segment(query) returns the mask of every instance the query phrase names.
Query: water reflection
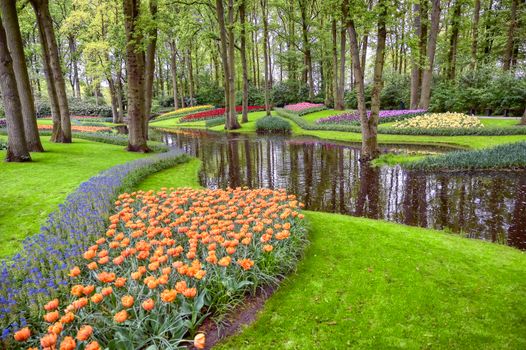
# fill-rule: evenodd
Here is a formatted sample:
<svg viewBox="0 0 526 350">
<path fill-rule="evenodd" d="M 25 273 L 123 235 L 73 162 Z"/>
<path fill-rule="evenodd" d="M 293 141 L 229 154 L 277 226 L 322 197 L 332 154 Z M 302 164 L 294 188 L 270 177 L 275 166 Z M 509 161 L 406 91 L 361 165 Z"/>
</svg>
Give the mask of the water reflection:
<svg viewBox="0 0 526 350">
<path fill-rule="evenodd" d="M 456 232 L 469 237 L 488 240 L 526 249 L 526 174 L 522 172 L 499 172 L 443 173 L 433 174 L 406 171 L 398 167 L 373 168 L 359 163 L 360 150 L 358 146 L 332 143 L 311 138 L 234 135 L 215 134 L 203 131 L 182 131 L 174 134 L 162 134 L 163 141 L 170 145 L 178 146 L 187 152 L 200 158 L 203 162 L 200 180 L 203 186 L 217 188 L 245 186 L 254 187 L 285 188 L 288 192 L 296 194 L 309 210 L 326 211 L 393 221 L 415 226 L 429 227 Z M 398 150 L 437 152 L 444 151 L 433 147 L 396 146 Z"/>
</svg>

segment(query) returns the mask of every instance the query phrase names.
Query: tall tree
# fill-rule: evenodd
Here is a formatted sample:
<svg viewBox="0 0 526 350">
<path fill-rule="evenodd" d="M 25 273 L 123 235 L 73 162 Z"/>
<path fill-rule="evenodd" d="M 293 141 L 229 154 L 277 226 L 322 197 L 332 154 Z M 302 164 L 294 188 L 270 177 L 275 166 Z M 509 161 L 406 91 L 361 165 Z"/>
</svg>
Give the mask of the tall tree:
<svg viewBox="0 0 526 350">
<path fill-rule="evenodd" d="M 149 0 L 149 8 L 151 19 L 147 33 L 147 44 L 145 57 L 144 70 L 144 125 L 143 130 L 145 139 L 148 139 L 148 122 L 150 117 L 153 93 L 153 84 L 155 68 L 155 57 L 157 38 L 157 17 L 158 7 L 157 0 Z"/>
<path fill-rule="evenodd" d="M 174 108 L 176 111 L 179 107 L 178 106 L 178 88 L 177 65 L 177 50 L 175 40 L 172 39 L 169 43 L 170 47 L 170 65 L 172 77 L 173 96 L 174 100 Z"/>
<path fill-rule="evenodd" d="M 11 57 L 9 52 L 6 33 L 0 21 L 0 84 L 7 122 L 8 144 L 6 157 L 6 161 L 11 162 L 19 162 L 32 161 L 28 150 L 24 133 L 24 126 L 20 100 L 18 94 L 18 90 Z"/>
<path fill-rule="evenodd" d="M 425 69 L 423 71 L 421 94 L 419 106 L 423 109 L 428 109 L 429 107 L 431 91 L 431 86 L 435 54 L 439 29 L 440 13 L 440 0 L 432 0 L 431 20 L 431 24 L 428 42 L 427 45 L 427 60 Z"/>
<path fill-rule="evenodd" d="M 3 23 L 8 41 L 8 45 L 13 64 L 13 68 L 17 85 L 23 119 L 25 137 L 28 150 L 32 152 L 41 152 L 44 150 L 40 140 L 37 124 L 34 100 L 28 73 L 18 18 L 16 7 L 16 0 L 5 0 L 0 2 Z"/>
<path fill-rule="evenodd" d="M 472 70 L 476 69 L 477 65 L 478 40 L 479 24 L 480 16 L 481 0 L 475 0 L 474 5 L 473 15 L 472 32 L 471 55 L 470 67 Z"/>
<path fill-rule="evenodd" d="M 241 44 L 240 51 L 240 55 L 242 67 L 243 90 L 242 99 L 242 123 L 248 122 L 248 110 L 249 84 L 247 63 L 246 52 L 246 0 L 241 0 L 239 7 L 239 15 L 241 28 L 240 33 L 240 38 Z"/>
<path fill-rule="evenodd" d="M 451 32 L 449 49 L 448 56 L 447 78 L 454 81 L 456 73 L 456 68 L 457 52 L 459 36 L 460 28 L 460 24 L 462 9 L 463 0 L 456 0 L 453 9 L 453 15 L 451 21 Z"/>
<path fill-rule="evenodd" d="M 123 0 L 123 6 L 125 18 L 126 46 L 126 61 L 128 84 L 128 123 L 129 133 L 127 150 L 134 152 L 146 152 L 150 151 L 147 145 L 146 133 L 147 133 L 145 120 L 147 117 L 145 113 L 145 76 L 144 72 L 145 64 L 145 55 L 140 45 L 143 40 L 143 35 L 139 23 L 140 0 Z"/>
<path fill-rule="evenodd" d="M 517 9 L 519 4 L 519 0 L 511 0 L 510 18 L 508 24 L 508 28 L 506 44 L 504 51 L 503 60 L 503 68 L 505 71 L 509 70 L 512 64 L 512 58 L 514 49 L 515 41 L 515 34 L 517 26 Z"/>
<path fill-rule="evenodd" d="M 54 118 L 52 140 L 53 142 L 71 143 L 71 125 L 69 113 L 69 108 L 63 75 L 61 67 L 60 58 L 51 15 L 49 9 L 49 0 L 30 0 L 36 15 L 42 49 L 42 53 L 48 88 Z"/>
<path fill-rule="evenodd" d="M 269 65 L 269 52 L 268 29 L 268 0 L 261 0 L 262 15 L 263 23 L 263 40 L 264 62 L 265 66 L 264 71 L 264 83 L 265 105 L 266 115 L 269 116 L 271 115 L 270 108 L 270 100 L 269 96 L 270 84 L 269 74 L 270 70 Z"/>
</svg>

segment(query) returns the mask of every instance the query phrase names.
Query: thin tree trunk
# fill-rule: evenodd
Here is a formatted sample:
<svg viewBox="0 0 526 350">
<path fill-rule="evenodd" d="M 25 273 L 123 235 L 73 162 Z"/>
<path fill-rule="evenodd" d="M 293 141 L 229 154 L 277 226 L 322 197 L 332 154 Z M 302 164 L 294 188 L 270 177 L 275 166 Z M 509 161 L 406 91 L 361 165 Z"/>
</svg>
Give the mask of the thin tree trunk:
<svg viewBox="0 0 526 350">
<path fill-rule="evenodd" d="M 48 83 L 53 85 L 56 97 L 57 108 L 56 111 L 60 117 L 60 129 L 56 129 L 57 133 L 55 135 L 55 127 L 52 139 L 54 142 L 71 143 L 71 125 L 69 113 L 69 109 L 65 86 L 64 78 L 62 73 L 57 43 L 54 32 L 52 19 L 49 11 L 48 0 L 30 0 L 35 11 L 41 37 L 43 52 L 47 59 L 47 68 L 49 68 Z"/>
<path fill-rule="evenodd" d="M 303 76 L 304 83 L 308 82 L 309 92 L 309 99 L 311 102 L 314 98 L 314 88 L 313 69 L 311 47 L 308 34 L 307 11 L 307 6 L 306 2 L 301 2 L 300 5 L 301 19 L 304 56 L 304 60 L 305 66 Z"/>
<path fill-rule="evenodd" d="M 241 28 L 240 36 L 241 42 L 240 55 L 242 67 L 243 88 L 242 107 L 242 123 L 248 122 L 248 87 L 249 83 L 248 78 L 248 72 L 246 54 L 246 4 L 245 0 L 241 0 L 239 7 L 239 13 Z"/>
<path fill-rule="evenodd" d="M 122 75 L 122 71 L 121 60 L 119 57 L 119 65 L 117 69 L 116 80 L 117 99 L 118 109 L 118 117 L 117 122 L 119 123 L 123 123 L 124 119 L 124 111 L 123 94 Z"/>
<path fill-rule="evenodd" d="M 504 50 L 503 63 L 503 70 L 506 71 L 510 69 L 512 61 L 512 58 L 515 39 L 514 37 L 517 26 L 517 16 L 518 0 L 512 0 L 511 4 L 509 26 L 508 24 L 508 29 L 506 45 Z"/>
<path fill-rule="evenodd" d="M 362 44 L 361 55 L 361 59 L 360 57 L 362 72 L 362 76 L 365 76 L 366 64 L 367 53 L 368 43 L 368 34 L 365 34 L 363 38 Z"/>
<path fill-rule="evenodd" d="M 383 74 L 385 49 L 387 32 L 386 27 L 387 7 L 383 0 L 379 0 L 378 5 L 379 8 L 378 21 L 377 47 L 376 48 L 373 87 L 371 97 L 371 112 L 367 122 L 367 126 L 365 129 L 362 125 L 362 130 L 367 129 L 367 132 L 363 134 L 362 153 L 361 159 L 368 161 L 378 157 L 379 153 L 377 137 L 377 129 L 379 117 L 380 105 L 380 95 L 383 84 L 382 78 Z"/>
<path fill-rule="evenodd" d="M 13 63 L 13 67 L 21 106 L 21 111 L 23 116 L 24 132 L 27 146 L 29 151 L 34 152 L 40 152 L 44 151 L 43 147 L 40 140 L 37 124 L 35 106 L 25 58 L 23 45 L 16 8 L 16 0 L 6 0 L 1 2 L 2 18 L 4 24 L 6 35 L 9 38 L 8 43 L 9 49 Z"/>
<path fill-rule="evenodd" d="M 194 101 L 194 79 L 193 68 L 191 50 L 190 48 L 187 49 L 187 53 L 188 73 L 189 81 L 188 85 L 189 89 L 190 106 L 194 105 L 193 99 Z"/>
<path fill-rule="evenodd" d="M 417 108 L 420 96 L 421 71 L 421 67 L 419 66 L 420 58 L 423 53 L 420 49 L 420 45 L 419 44 L 418 49 L 414 47 L 411 48 L 411 79 L 410 102 L 410 108 L 413 109 Z M 414 21 L 413 26 L 414 30 L 414 34 L 416 38 L 420 38 L 422 29 L 421 24 L 421 9 L 419 3 L 415 3 L 413 6 L 413 11 Z"/>
<path fill-rule="evenodd" d="M 337 21 L 333 17 L 331 26 L 332 42 L 332 68 L 333 74 L 332 78 L 333 82 L 332 91 L 334 102 L 334 110 L 342 110 L 341 102 L 339 96 L 339 85 L 338 72 L 339 68 L 338 63 L 337 37 Z"/>
<path fill-rule="evenodd" d="M 235 9 L 234 4 L 234 0 L 228 0 L 228 41 L 227 39 L 228 47 L 228 51 L 227 55 L 228 61 L 228 73 L 229 73 L 228 77 L 229 103 L 228 108 L 229 110 L 227 118 L 228 128 L 229 130 L 238 129 L 241 127 L 237 119 L 236 105 L 235 100 L 235 49 L 234 26 L 234 15 Z"/>
<path fill-rule="evenodd" d="M 145 57 L 144 52 L 139 49 L 143 39 L 138 27 L 140 0 L 123 0 L 123 6 L 125 18 L 126 46 L 126 58 L 128 86 L 128 126 L 129 130 L 127 151 L 136 152 L 146 152 L 150 151 L 147 145 L 145 126 L 145 109 L 146 105 L 145 100 Z"/>
<path fill-rule="evenodd" d="M 21 107 L 21 103 L 18 94 L 17 84 L 10 54 L 8 48 L 6 34 L 3 26 L 0 21 L 0 84 L 7 122 L 8 144 L 6 157 L 6 161 L 11 162 L 19 162 L 32 161 L 28 150 L 24 133 L 24 125 Z"/>
<path fill-rule="evenodd" d="M 144 113 L 144 126 L 143 130 L 145 139 L 148 140 L 148 125 L 151 113 L 152 100 L 153 96 L 153 84 L 155 69 L 155 59 L 157 39 L 157 26 L 153 26 L 148 34 L 150 39 L 146 48 L 144 68 Z M 156 24 L 158 7 L 157 0 L 149 0 L 149 6 L 150 14 L 154 23 Z"/>
<path fill-rule="evenodd" d="M 261 0 L 262 13 L 263 27 L 263 34 L 264 62 L 265 66 L 264 73 L 264 85 L 265 103 L 265 107 L 266 115 L 269 116 L 271 115 L 270 108 L 269 89 L 269 62 L 268 31 L 268 0 Z"/>
<path fill-rule="evenodd" d="M 439 29 L 440 13 L 440 0 L 432 0 L 431 25 L 429 38 L 427 46 L 427 64 L 424 70 L 422 80 L 422 88 L 420 102 L 420 108 L 425 109 L 429 108 L 433 70 L 434 60 L 438 34 Z"/>
<path fill-rule="evenodd" d="M 470 66 L 471 70 L 476 69 L 477 65 L 478 38 L 478 31 L 480 16 L 481 0 L 475 0 L 474 7 L 473 23 L 472 30 L 472 36 L 471 55 L 471 59 Z"/>
<path fill-rule="evenodd" d="M 71 63 L 73 71 L 73 86 L 74 96 L 80 99 L 82 98 L 81 94 L 80 85 L 79 72 L 78 68 L 77 47 L 74 36 L 70 35 L 68 38 L 70 52 L 71 58 Z"/>
<path fill-rule="evenodd" d="M 112 113 L 112 119 L 113 123 L 118 123 L 119 121 L 118 103 L 116 87 L 113 78 L 111 74 L 108 75 L 107 80 L 109 87 L 110 97 Z"/>
<path fill-rule="evenodd" d="M 345 107 L 344 94 L 345 96 L 345 74 L 346 52 L 346 31 L 343 27 L 340 33 L 340 72 L 339 76 L 338 95 L 338 99 L 337 103 L 335 103 L 338 108 L 337 109 L 343 110 Z"/>
<path fill-rule="evenodd" d="M 448 55 L 448 72 L 447 76 L 449 80 L 454 80 L 456 75 L 456 67 L 457 49 L 458 45 L 460 20 L 462 8 L 462 0 L 456 0 L 456 2 L 453 9 L 453 13 L 451 26 L 451 30 L 450 45 Z"/>
<path fill-rule="evenodd" d="M 171 56 L 171 69 L 172 79 L 173 91 L 174 105 L 174 109 L 177 110 L 178 108 L 178 89 L 177 68 L 177 52 L 176 45 L 174 40 L 173 39 L 170 43 Z"/>
</svg>

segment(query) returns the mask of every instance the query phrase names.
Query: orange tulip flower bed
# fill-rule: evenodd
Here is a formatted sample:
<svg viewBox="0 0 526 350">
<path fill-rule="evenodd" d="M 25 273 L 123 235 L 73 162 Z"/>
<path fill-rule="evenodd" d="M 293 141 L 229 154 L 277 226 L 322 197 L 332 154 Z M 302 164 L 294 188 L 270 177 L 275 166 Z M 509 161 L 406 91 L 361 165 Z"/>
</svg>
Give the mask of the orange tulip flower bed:
<svg viewBox="0 0 526 350">
<path fill-rule="evenodd" d="M 84 262 L 70 270 L 70 291 L 48 302 L 42 311 L 42 321 L 32 323 L 15 334 L 15 343 L 23 348 L 33 347 L 52 349 L 145 349 L 151 346 L 161 349 L 170 349 L 190 345 L 200 348 L 206 347 L 206 335 L 195 332 L 206 317 L 224 314 L 251 292 L 262 286 L 277 282 L 279 277 L 293 269 L 306 242 L 306 229 L 300 209 L 303 205 L 283 190 L 257 189 L 258 190 L 239 189 L 203 190 L 184 189 L 127 193 L 120 195 L 116 203 L 116 213 L 110 217 L 109 229 L 83 254 Z"/>
<path fill-rule="evenodd" d="M 70 129 L 74 132 L 104 132 L 111 131 L 111 128 L 107 127 L 99 126 L 84 126 L 72 125 Z M 50 125 L 38 125 L 38 129 L 41 130 L 52 130 L 54 126 Z"/>
</svg>

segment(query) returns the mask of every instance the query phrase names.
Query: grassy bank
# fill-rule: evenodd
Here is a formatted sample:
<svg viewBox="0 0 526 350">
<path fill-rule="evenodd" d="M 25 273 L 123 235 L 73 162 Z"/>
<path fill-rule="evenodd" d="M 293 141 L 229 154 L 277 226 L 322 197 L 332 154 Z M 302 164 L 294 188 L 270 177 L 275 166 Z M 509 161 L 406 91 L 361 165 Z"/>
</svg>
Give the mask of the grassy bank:
<svg viewBox="0 0 526 350">
<path fill-rule="evenodd" d="M 47 216 L 82 182 L 101 171 L 115 165 L 146 156 L 141 154 L 126 152 L 123 147 L 79 139 L 75 139 L 73 144 L 60 144 L 52 143 L 43 138 L 42 143 L 47 152 L 41 153 L 31 153 L 33 163 L 12 163 L 0 162 L 0 181 L 2 188 L 0 195 L 0 202 L 5 204 L 0 207 L 0 257 L 13 253 L 20 248 L 20 242 L 29 235 L 38 233 L 40 226 L 45 223 Z M 0 152 L 0 158 L 5 158 L 5 150 Z M 5 141 L 5 136 L 0 136 Z"/>
<path fill-rule="evenodd" d="M 383 349 L 387 348 L 516 349 L 526 347 L 526 310 L 522 306 L 522 301 L 526 296 L 526 255 L 512 248 L 464 238 L 436 231 L 373 220 L 325 213 L 305 212 L 311 227 L 309 233 L 310 245 L 296 273 L 285 280 L 280 288 L 268 301 L 255 322 L 240 334 L 226 340 L 218 349 L 279 349 L 350 348 Z M 200 162 L 194 161 L 148 177 L 139 187 L 143 189 L 156 189 L 173 186 L 197 186 L 196 178 Z"/>
</svg>

